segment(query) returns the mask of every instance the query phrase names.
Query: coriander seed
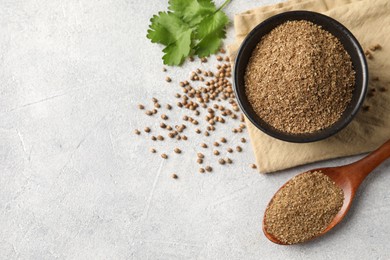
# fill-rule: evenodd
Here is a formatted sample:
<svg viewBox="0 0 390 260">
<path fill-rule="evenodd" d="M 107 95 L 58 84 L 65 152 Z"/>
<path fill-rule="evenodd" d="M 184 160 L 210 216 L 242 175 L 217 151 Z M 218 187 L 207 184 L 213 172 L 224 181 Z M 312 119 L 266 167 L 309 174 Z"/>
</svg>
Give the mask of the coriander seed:
<svg viewBox="0 0 390 260">
<path fill-rule="evenodd" d="M 167 159 L 168 157 L 168 155 L 164 153 L 162 155 L 161 153 L 161 157 L 164 159 Z"/>
<path fill-rule="evenodd" d="M 175 153 L 180 154 L 181 153 L 181 149 L 177 148 L 175 148 L 174 151 Z"/>
<path fill-rule="evenodd" d="M 219 164 L 224 165 L 225 164 L 225 160 L 221 158 L 218 160 Z"/>
</svg>

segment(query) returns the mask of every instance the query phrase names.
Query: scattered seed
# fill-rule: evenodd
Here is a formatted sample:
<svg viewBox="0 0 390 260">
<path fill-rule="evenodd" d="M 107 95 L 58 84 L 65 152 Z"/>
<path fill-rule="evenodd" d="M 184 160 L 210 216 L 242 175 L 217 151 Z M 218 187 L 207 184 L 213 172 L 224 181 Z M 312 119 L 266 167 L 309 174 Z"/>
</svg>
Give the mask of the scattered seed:
<svg viewBox="0 0 390 260">
<path fill-rule="evenodd" d="M 168 116 L 164 114 L 162 114 L 161 117 L 163 120 L 167 120 L 168 118 Z"/>
<path fill-rule="evenodd" d="M 144 112 L 146 113 L 145 114 L 149 116 L 151 116 L 153 114 L 152 111 L 148 110 Z"/>
<path fill-rule="evenodd" d="M 243 149 L 239 146 L 237 146 L 236 149 L 237 152 L 241 152 L 242 150 Z"/>
<path fill-rule="evenodd" d="M 153 104 L 154 103 L 158 102 L 158 99 L 154 97 L 152 99 Z"/>
<path fill-rule="evenodd" d="M 154 136 L 151 136 L 151 140 L 156 141 L 158 139 Z"/>
<path fill-rule="evenodd" d="M 175 153 L 180 154 L 181 153 L 181 149 L 177 148 L 175 148 L 174 151 Z"/>
<path fill-rule="evenodd" d="M 223 137 L 219 140 L 223 143 L 226 143 L 227 142 L 226 138 Z"/>
<path fill-rule="evenodd" d="M 182 138 L 182 140 L 187 140 L 188 139 L 186 135 L 183 135 Z"/>
<path fill-rule="evenodd" d="M 245 138 L 241 138 L 241 142 L 244 143 L 246 143 L 246 139 Z"/>
<path fill-rule="evenodd" d="M 231 153 L 233 152 L 233 149 L 229 147 L 227 150 L 230 154 Z"/>
<path fill-rule="evenodd" d="M 148 133 L 152 130 L 148 127 L 145 127 L 144 130 L 147 134 Z"/>
<path fill-rule="evenodd" d="M 221 153 L 217 150 L 214 150 L 213 153 L 213 154 L 217 156 Z"/>
<path fill-rule="evenodd" d="M 228 164 L 232 164 L 232 159 L 228 158 L 225 159 Z"/>
<path fill-rule="evenodd" d="M 203 163 L 203 159 L 199 158 L 198 157 L 197 162 L 198 164 L 202 164 Z"/>
<path fill-rule="evenodd" d="M 210 166 L 206 166 L 205 169 L 207 172 L 212 172 L 212 167 Z"/>
<path fill-rule="evenodd" d="M 160 122 L 160 127 L 164 129 L 165 128 L 168 126 L 166 124 L 162 122 L 161 124 Z"/>
<path fill-rule="evenodd" d="M 257 168 L 256 164 L 250 164 L 250 166 L 252 169 L 256 169 Z"/>
<path fill-rule="evenodd" d="M 152 148 L 150 148 L 150 152 L 152 153 L 156 153 L 156 149 Z"/>
<path fill-rule="evenodd" d="M 166 82 L 171 82 L 173 80 L 168 76 L 165 78 Z"/>
<path fill-rule="evenodd" d="M 158 112 L 157 109 L 153 109 L 152 112 L 154 114 L 156 114 Z"/>
<path fill-rule="evenodd" d="M 221 158 L 218 160 L 219 164 L 224 165 L 225 164 L 225 160 Z"/>
<path fill-rule="evenodd" d="M 142 133 L 137 129 L 135 129 L 134 132 L 134 134 L 139 135 Z"/>
<path fill-rule="evenodd" d="M 207 131 L 205 131 L 204 134 L 205 136 L 209 136 L 209 132 Z"/>
<path fill-rule="evenodd" d="M 154 107 L 156 108 L 160 108 L 162 106 L 158 103 L 154 103 Z"/>
<path fill-rule="evenodd" d="M 177 174 L 173 174 L 170 176 L 174 179 L 178 179 L 178 175 Z"/>
<path fill-rule="evenodd" d="M 140 104 L 139 103 L 138 107 L 141 111 L 142 110 L 145 108 L 144 105 Z"/>
<path fill-rule="evenodd" d="M 205 156 L 201 153 L 197 153 L 197 157 L 203 159 L 204 157 Z"/>
<path fill-rule="evenodd" d="M 214 142 L 213 145 L 217 147 L 220 145 L 218 142 Z"/>
<path fill-rule="evenodd" d="M 197 128 L 195 131 L 198 135 L 199 134 L 201 133 L 201 130 Z"/>
<path fill-rule="evenodd" d="M 362 107 L 363 111 L 367 112 L 368 111 L 369 111 L 370 106 L 366 105 Z"/>
<path fill-rule="evenodd" d="M 380 44 L 376 44 L 371 46 L 368 48 L 372 51 L 375 51 L 381 49 L 381 45 Z"/>
<path fill-rule="evenodd" d="M 164 137 L 160 135 L 158 135 L 157 138 L 157 140 L 162 141 L 164 140 Z"/>
<path fill-rule="evenodd" d="M 370 51 L 369 50 L 365 50 L 364 52 L 365 56 L 369 59 L 372 59 L 373 57 Z"/>
<path fill-rule="evenodd" d="M 166 104 L 166 109 L 171 110 L 172 108 L 173 107 L 169 104 Z"/>
<path fill-rule="evenodd" d="M 170 131 L 172 130 L 172 127 L 168 125 L 167 125 L 166 129 Z"/>
<path fill-rule="evenodd" d="M 199 173 L 205 173 L 205 169 L 203 168 L 199 168 Z"/>
<path fill-rule="evenodd" d="M 163 72 L 166 72 L 167 70 L 164 66 L 162 69 Z"/>
<path fill-rule="evenodd" d="M 206 143 L 201 143 L 201 147 L 203 148 L 207 148 L 208 147 Z"/>
<path fill-rule="evenodd" d="M 162 155 L 161 153 L 161 157 L 164 159 L 167 159 L 168 157 L 168 155 L 164 153 Z"/>
</svg>

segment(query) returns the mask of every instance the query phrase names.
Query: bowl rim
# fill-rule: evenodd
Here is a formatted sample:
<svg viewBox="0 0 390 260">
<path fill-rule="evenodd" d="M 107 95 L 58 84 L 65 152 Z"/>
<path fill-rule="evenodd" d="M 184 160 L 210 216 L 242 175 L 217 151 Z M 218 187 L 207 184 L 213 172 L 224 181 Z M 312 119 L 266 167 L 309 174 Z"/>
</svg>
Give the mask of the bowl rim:
<svg viewBox="0 0 390 260">
<path fill-rule="evenodd" d="M 239 105 L 246 117 L 254 126 L 266 134 L 280 140 L 293 143 L 308 143 L 322 140 L 334 135 L 349 125 L 360 109 L 366 97 L 368 86 L 368 68 L 367 61 L 362 48 L 359 42 L 349 29 L 335 19 L 320 13 L 306 10 L 298 10 L 294 11 L 288 11 L 273 15 L 257 25 L 252 29 L 241 43 L 234 61 L 233 80 L 234 92 Z M 334 128 L 333 131 L 323 131 L 324 129 L 318 131 L 316 135 L 305 136 L 304 134 L 290 134 L 275 130 L 271 128 L 265 128 L 256 121 L 246 109 L 241 98 L 242 98 L 238 91 L 238 72 L 237 65 L 245 49 L 251 41 L 253 36 L 260 28 L 269 23 L 281 18 L 286 21 L 303 20 L 305 19 L 290 19 L 297 15 L 306 15 L 304 14 L 317 16 L 329 21 L 332 26 L 342 28 L 343 32 L 355 47 L 356 53 L 359 58 L 362 69 L 362 86 L 357 100 L 352 110 L 347 117 L 344 118 L 343 123 Z M 333 125 L 332 125 L 325 129 L 332 127 Z"/>
</svg>

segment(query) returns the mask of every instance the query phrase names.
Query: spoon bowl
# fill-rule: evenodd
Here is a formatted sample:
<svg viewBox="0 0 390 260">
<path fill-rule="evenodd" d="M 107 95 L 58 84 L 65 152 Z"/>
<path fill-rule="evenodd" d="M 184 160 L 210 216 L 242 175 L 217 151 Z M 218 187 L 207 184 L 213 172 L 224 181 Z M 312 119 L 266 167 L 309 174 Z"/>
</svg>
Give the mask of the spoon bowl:
<svg viewBox="0 0 390 260">
<path fill-rule="evenodd" d="M 344 191 L 344 198 L 343 205 L 331 222 L 321 233 L 311 238 L 311 240 L 326 233 L 338 224 L 345 217 L 351 206 L 357 190 L 360 185 L 368 174 L 369 174 L 384 161 L 390 157 L 390 140 L 389 140 L 376 150 L 372 152 L 365 157 L 353 163 L 347 165 L 335 167 L 319 168 L 307 171 L 305 172 L 310 172 L 319 171 L 331 178 L 335 183 L 338 186 Z M 263 232 L 268 239 L 276 244 L 287 245 L 286 243 L 280 241 L 273 235 L 267 232 L 265 225 L 265 215 L 264 213 L 263 224 Z M 283 188 L 287 184 L 284 184 L 279 190 Z M 272 198 L 269 204 L 271 204 L 273 199 Z"/>
</svg>

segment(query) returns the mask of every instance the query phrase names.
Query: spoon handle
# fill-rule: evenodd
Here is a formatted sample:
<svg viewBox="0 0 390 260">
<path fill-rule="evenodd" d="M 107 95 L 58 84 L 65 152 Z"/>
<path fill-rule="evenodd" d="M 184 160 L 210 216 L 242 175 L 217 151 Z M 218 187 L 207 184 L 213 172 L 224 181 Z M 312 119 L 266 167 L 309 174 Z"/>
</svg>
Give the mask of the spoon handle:
<svg viewBox="0 0 390 260">
<path fill-rule="evenodd" d="M 389 140 L 372 152 L 370 153 L 365 157 L 351 164 L 344 166 L 349 169 L 348 170 L 348 171 L 353 173 L 356 179 L 359 183 L 363 181 L 366 176 L 370 173 L 378 166 L 387 159 L 390 158 L 390 140 Z"/>
</svg>

